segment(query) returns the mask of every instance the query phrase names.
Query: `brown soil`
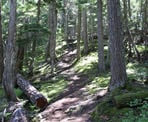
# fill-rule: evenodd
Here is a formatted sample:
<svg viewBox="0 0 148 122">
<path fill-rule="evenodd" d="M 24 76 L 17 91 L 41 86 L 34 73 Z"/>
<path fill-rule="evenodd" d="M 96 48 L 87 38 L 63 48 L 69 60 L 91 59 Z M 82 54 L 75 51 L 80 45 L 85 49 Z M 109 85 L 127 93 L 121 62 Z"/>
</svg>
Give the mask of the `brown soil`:
<svg viewBox="0 0 148 122">
<path fill-rule="evenodd" d="M 87 88 L 86 85 L 90 82 L 88 76 L 84 74 L 79 74 L 75 72 L 74 71 L 71 67 L 69 68 L 65 68 L 68 67 L 69 67 L 74 59 L 75 55 L 75 54 L 74 50 L 73 52 L 71 51 L 63 56 L 60 60 L 60 61 L 57 65 L 57 67 L 63 71 L 59 73 L 63 75 L 69 82 L 68 86 L 65 89 L 55 100 L 50 103 L 48 107 L 42 112 L 38 114 L 38 119 L 39 117 L 40 122 L 92 122 L 91 117 L 91 113 L 94 109 L 96 105 L 102 98 L 107 92 L 107 89 L 101 89 L 95 94 L 91 94 L 89 93 Z M 66 70 L 63 70 L 61 69 L 65 69 Z"/>
</svg>

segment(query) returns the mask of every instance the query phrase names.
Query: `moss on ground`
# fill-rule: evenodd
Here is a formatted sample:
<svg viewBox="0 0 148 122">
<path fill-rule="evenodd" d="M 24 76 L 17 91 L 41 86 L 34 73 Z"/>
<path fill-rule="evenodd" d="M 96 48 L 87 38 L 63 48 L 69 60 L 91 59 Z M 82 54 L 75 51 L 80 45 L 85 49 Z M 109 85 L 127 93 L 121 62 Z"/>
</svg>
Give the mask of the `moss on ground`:
<svg viewBox="0 0 148 122">
<path fill-rule="evenodd" d="M 140 87 L 139 87 L 137 92 L 137 88 L 131 87 L 133 88 L 129 90 L 125 89 L 123 90 L 118 89 L 114 90 L 110 96 L 105 98 L 98 104 L 95 110 L 92 114 L 92 117 L 95 122 L 147 122 L 148 120 L 148 105 L 147 98 L 148 90 L 144 89 L 143 89 Z M 127 106 L 120 108 L 117 107 L 114 101 L 115 97 L 116 98 L 120 99 L 121 97 L 122 96 L 126 97 L 123 99 L 127 100 L 127 98 L 130 99 L 127 104 L 128 104 L 128 108 Z M 141 101 L 141 96 L 139 99 L 139 94 L 145 95 L 146 93 L 145 100 L 143 101 Z M 135 95 L 135 99 L 131 99 L 126 95 Z M 127 118 L 131 118 L 133 119 L 128 119 L 131 121 L 127 121 Z M 137 117 L 139 117 L 140 118 L 136 120 Z M 136 97 L 137 95 L 138 93 L 138 97 Z M 136 95 L 134 94 L 137 93 Z"/>
<path fill-rule="evenodd" d="M 61 91 L 62 93 L 64 89 L 67 85 L 67 82 L 64 77 L 60 76 L 57 76 L 51 79 L 49 80 L 51 81 L 44 81 L 48 83 L 43 83 L 40 87 L 40 89 L 39 89 L 41 93 L 43 93 L 49 102 L 51 102 L 49 101 L 57 97 L 59 93 L 60 95 Z"/>
</svg>

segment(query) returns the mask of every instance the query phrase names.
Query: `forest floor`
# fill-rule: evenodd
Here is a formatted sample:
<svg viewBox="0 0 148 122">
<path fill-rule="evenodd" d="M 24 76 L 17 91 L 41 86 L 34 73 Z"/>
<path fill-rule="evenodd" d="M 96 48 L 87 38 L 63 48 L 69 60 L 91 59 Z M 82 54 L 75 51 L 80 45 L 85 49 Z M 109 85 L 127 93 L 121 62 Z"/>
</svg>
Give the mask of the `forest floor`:
<svg viewBox="0 0 148 122">
<path fill-rule="evenodd" d="M 38 121 L 43 122 L 101 122 L 116 122 L 114 121 L 122 122 L 126 121 L 127 122 L 133 122 L 131 121 L 140 122 L 146 122 L 148 119 L 148 113 L 146 112 L 148 108 L 148 103 L 139 108 L 123 108 L 119 109 L 114 105 L 112 104 L 111 100 L 111 94 L 107 91 L 107 87 L 109 83 L 110 76 L 110 72 L 108 71 L 103 74 L 98 75 L 97 68 L 97 53 L 92 52 L 86 56 L 82 56 L 81 60 L 76 60 L 76 50 L 71 50 L 64 53 L 58 60 L 54 74 L 50 75 L 52 74 L 45 67 L 43 73 L 40 77 L 39 75 L 40 81 L 35 84 L 36 88 L 39 82 L 40 85 L 38 90 L 43 93 L 47 97 L 49 104 L 45 110 L 35 115 L 33 119 L 34 122 Z M 128 80 L 133 82 L 131 83 L 135 84 L 137 80 L 140 84 L 130 91 L 130 93 L 140 91 L 143 89 L 143 83 L 147 76 L 147 64 L 128 63 L 127 66 Z M 140 115 L 134 114 L 138 112 Z M 142 89 L 140 86 L 142 85 Z"/>
<path fill-rule="evenodd" d="M 50 64 L 46 62 L 42 63 L 45 60 L 39 60 L 40 56 L 35 60 L 38 61 L 35 66 L 34 73 L 33 77 L 29 77 L 29 80 L 33 86 L 37 88 L 47 99 L 49 103 L 45 110 L 40 110 L 33 105 L 29 102 L 24 106 L 27 111 L 29 120 L 32 122 L 117 122 L 115 121 L 122 122 L 148 122 L 148 101 L 143 106 L 137 107 L 131 108 L 133 107 L 128 107 L 119 109 L 112 103 L 112 99 L 110 93 L 106 91 L 109 84 L 110 74 L 109 70 L 102 74 L 98 74 L 97 66 L 98 62 L 97 51 L 91 52 L 87 55 L 81 56 L 80 60 L 77 60 L 76 55 L 76 50 L 74 49 L 72 50 L 67 50 L 62 56 L 57 59 L 56 67 L 53 74 L 50 73 L 51 69 Z M 143 84 L 146 90 L 148 90 L 148 85 L 143 83 L 147 80 L 148 74 L 148 67 L 147 62 L 143 63 L 139 63 L 135 61 L 136 62 L 131 62 L 127 63 L 126 67 L 127 67 L 128 80 L 135 85 L 134 89 L 131 87 L 129 87 L 129 93 L 134 93 L 143 90 Z M 3 115 L 3 111 L 7 106 L 8 104 L 6 99 L 2 88 L 0 88 L 0 99 L 1 97 L 0 104 L 1 104 L 0 109 L 0 120 Z M 19 88 L 16 88 L 15 91 L 18 97 L 22 100 L 26 100 L 27 98 Z M 10 113 L 5 117 L 9 119 Z M 140 86 L 136 84 L 137 82 L 141 84 Z M 121 95 L 119 91 L 117 95 Z M 137 103 L 137 101 L 133 101 Z M 27 71 L 26 74 L 27 77 Z"/>
<path fill-rule="evenodd" d="M 70 66 L 73 64 L 71 64 L 75 59 L 76 55 L 76 51 L 74 50 L 67 53 L 61 57 L 60 62 L 58 62 L 57 66 L 60 72 L 60 75 L 63 75 L 66 80 L 68 81 L 68 85 L 67 86 L 63 91 L 63 92 L 59 94 L 57 98 L 42 112 L 37 115 L 40 122 L 85 122 L 91 122 L 91 113 L 94 109 L 96 105 L 101 99 L 103 96 L 107 94 L 107 88 L 98 88 L 98 90 L 95 94 L 91 94 L 88 90 L 86 86 L 90 81 L 88 77 L 88 75 L 80 73 L 75 72 L 73 68 Z"/>
</svg>

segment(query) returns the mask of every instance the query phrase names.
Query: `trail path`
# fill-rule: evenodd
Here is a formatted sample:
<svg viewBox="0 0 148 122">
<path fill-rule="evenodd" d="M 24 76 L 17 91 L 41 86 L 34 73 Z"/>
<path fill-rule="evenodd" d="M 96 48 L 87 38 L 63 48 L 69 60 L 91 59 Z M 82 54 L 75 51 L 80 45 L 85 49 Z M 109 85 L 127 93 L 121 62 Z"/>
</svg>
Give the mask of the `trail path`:
<svg viewBox="0 0 148 122">
<path fill-rule="evenodd" d="M 59 74 L 62 74 L 68 81 L 69 82 L 68 85 L 62 93 L 57 97 L 56 101 L 52 103 L 42 112 L 38 114 L 39 119 L 40 117 L 40 122 L 93 122 L 90 117 L 90 115 L 92 111 L 95 107 L 96 105 L 107 92 L 107 89 L 99 89 L 97 93 L 92 95 L 92 94 L 89 93 L 87 87 L 86 87 L 89 82 L 90 82 L 88 76 L 84 74 L 81 74 L 77 73 L 71 68 L 68 69 L 67 67 L 71 67 L 70 66 L 76 55 L 76 53 L 75 51 L 71 51 L 63 56 L 57 66 L 60 69 L 65 69 Z"/>
</svg>

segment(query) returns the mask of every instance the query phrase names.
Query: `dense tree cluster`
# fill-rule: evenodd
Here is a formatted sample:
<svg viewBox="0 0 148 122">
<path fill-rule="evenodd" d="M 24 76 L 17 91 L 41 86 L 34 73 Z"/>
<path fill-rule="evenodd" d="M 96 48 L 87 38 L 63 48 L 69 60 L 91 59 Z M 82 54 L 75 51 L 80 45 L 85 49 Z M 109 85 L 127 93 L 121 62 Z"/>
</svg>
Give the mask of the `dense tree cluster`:
<svg viewBox="0 0 148 122">
<path fill-rule="evenodd" d="M 93 50 L 98 51 L 98 68 L 99 74 L 105 72 L 110 66 L 111 78 L 109 88 L 111 91 L 119 87 L 125 87 L 127 82 L 126 65 L 126 61 L 130 62 L 133 58 L 140 62 L 144 62 L 147 55 L 146 48 L 148 44 L 147 42 L 148 36 L 148 20 L 147 16 L 148 12 L 147 5 L 148 4 L 147 0 L 136 1 L 132 0 L 104 0 L 106 1 L 100 0 L 56 0 L 25 0 L 19 1 L 13 0 L 7 1 L 1 0 L 0 3 L 0 81 L 3 82 L 7 97 L 15 101 L 17 100 L 16 96 L 13 90 L 16 79 L 16 73 L 26 73 L 30 77 L 34 75 L 35 71 L 35 64 L 39 64 L 39 56 L 42 56 L 47 63 L 51 65 L 51 74 L 54 74 L 56 62 L 58 62 L 58 57 L 63 54 L 62 50 L 69 50 L 75 43 L 75 48 L 77 48 L 77 59 L 81 59 L 81 56 L 86 55 Z M 145 49 L 145 53 L 140 53 L 137 47 L 138 44 L 143 46 Z M 108 47 L 107 53 L 104 52 L 104 46 L 107 45 Z M 44 50 L 38 50 L 44 46 Z M 96 46 L 98 50 L 94 50 Z"/>
</svg>

